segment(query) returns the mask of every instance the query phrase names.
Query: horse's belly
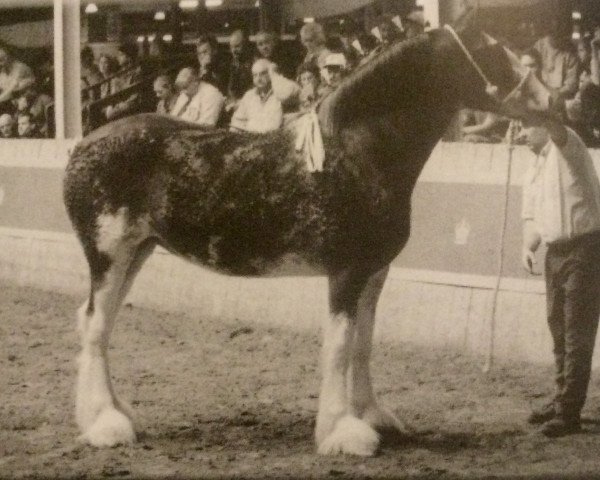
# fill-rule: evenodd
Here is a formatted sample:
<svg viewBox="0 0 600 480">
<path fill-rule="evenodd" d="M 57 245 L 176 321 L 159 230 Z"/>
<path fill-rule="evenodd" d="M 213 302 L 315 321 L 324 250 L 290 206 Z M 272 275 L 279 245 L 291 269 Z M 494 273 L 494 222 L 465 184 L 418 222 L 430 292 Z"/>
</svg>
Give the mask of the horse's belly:
<svg viewBox="0 0 600 480">
<path fill-rule="evenodd" d="M 249 250 L 247 245 L 240 244 L 238 249 L 226 248 L 221 249 L 218 241 L 206 243 L 203 248 L 203 242 L 199 242 L 192 248 L 179 244 L 171 243 L 162 239 L 158 242 L 169 251 L 191 262 L 221 274 L 240 276 L 261 277 L 304 276 L 320 276 L 326 274 L 326 270 L 324 266 L 313 258 L 294 252 L 286 252 L 279 255 L 261 255 Z"/>
</svg>

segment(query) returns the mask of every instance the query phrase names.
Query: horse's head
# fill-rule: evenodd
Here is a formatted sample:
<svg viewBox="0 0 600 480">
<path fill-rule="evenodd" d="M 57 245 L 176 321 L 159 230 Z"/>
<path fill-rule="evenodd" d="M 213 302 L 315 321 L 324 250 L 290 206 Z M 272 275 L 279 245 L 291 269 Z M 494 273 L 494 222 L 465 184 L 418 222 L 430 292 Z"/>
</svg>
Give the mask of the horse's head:
<svg viewBox="0 0 600 480">
<path fill-rule="evenodd" d="M 478 28 L 476 19 L 478 10 L 472 9 L 457 21 L 454 28 L 444 28 L 448 41 L 455 44 L 453 50 L 457 56 L 461 80 L 461 99 L 464 105 L 470 108 L 497 112 L 517 119 L 526 116 L 531 109 L 540 112 L 548 111 L 551 107 L 549 93 L 545 86 L 523 68 L 517 56 L 507 48 Z"/>
</svg>

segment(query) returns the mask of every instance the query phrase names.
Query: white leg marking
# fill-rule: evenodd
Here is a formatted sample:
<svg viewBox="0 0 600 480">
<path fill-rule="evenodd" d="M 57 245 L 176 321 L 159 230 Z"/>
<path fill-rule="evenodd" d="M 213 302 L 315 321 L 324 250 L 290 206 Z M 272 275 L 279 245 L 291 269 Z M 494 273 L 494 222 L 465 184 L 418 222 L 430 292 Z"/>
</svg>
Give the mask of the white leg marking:
<svg viewBox="0 0 600 480">
<path fill-rule="evenodd" d="M 322 362 L 323 376 L 319 401 L 319 406 L 315 432 L 317 443 L 320 444 L 332 431 L 337 420 L 345 414 L 347 409 L 346 390 L 346 375 L 349 363 L 349 350 L 353 329 L 350 319 L 345 314 L 332 315 L 329 322 L 324 331 L 324 335 L 322 351 Z"/>
<path fill-rule="evenodd" d="M 341 453 L 364 456 L 370 456 L 375 454 L 379 443 L 379 436 L 369 425 L 355 416 L 349 415 L 349 410 L 347 390 L 347 382 L 352 340 L 354 336 L 355 329 L 352 319 L 344 314 L 333 315 L 325 331 L 323 349 L 323 376 L 315 434 L 319 454 L 329 455 Z"/>
<path fill-rule="evenodd" d="M 121 208 L 116 216 L 105 215 L 98 219 L 98 234 L 97 245 L 101 252 L 106 253 L 111 259 L 112 263 L 103 280 L 102 285 L 96 285 L 93 294 L 93 314 L 87 314 L 87 302 L 78 310 L 78 325 L 81 336 L 82 350 L 79 359 L 79 370 L 77 386 L 76 413 L 77 422 L 82 432 L 81 439 L 93 445 L 101 447 L 133 442 L 136 438 L 129 407 L 117 398 L 111 383 L 107 352 L 110 336 L 118 309 L 132 283 L 133 278 L 152 250 L 152 246 L 137 248 L 146 236 L 147 227 L 142 220 L 136 225 L 128 225 L 125 210 Z"/>
<path fill-rule="evenodd" d="M 107 274 L 103 285 L 94 294 L 94 312 L 89 316 L 87 328 L 82 334 L 82 349 L 79 359 L 79 373 L 77 387 L 76 414 L 77 422 L 83 434 L 80 438 L 96 446 L 111 446 L 122 443 L 129 443 L 136 440 L 132 422 L 122 407 L 122 403 L 117 399 L 111 384 L 107 354 L 108 342 L 116 314 L 116 302 L 124 277 L 123 269 L 113 266 Z"/>
</svg>

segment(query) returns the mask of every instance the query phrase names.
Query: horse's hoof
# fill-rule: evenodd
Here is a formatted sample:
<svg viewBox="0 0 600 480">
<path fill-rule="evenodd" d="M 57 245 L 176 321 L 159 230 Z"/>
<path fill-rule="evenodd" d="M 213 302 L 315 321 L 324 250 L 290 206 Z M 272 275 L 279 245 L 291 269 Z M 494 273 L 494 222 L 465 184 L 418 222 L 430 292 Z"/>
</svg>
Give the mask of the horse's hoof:
<svg viewBox="0 0 600 480">
<path fill-rule="evenodd" d="M 89 429 L 79 437 L 79 440 L 96 447 L 113 447 L 119 445 L 132 443 L 136 441 L 136 435 L 131 420 L 123 413 L 113 408 L 108 408 L 103 410 Z"/>
<path fill-rule="evenodd" d="M 343 416 L 337 423 L 332 433 L 321 442 L 318 446 L 318 453 L 322 455 L 328 455 L 345 454 L 361 456 L 373 456 L 377 451 L 379 444 L 379 435 L 365 422 L 355 417 L 349 416 Z"/>
</svg>

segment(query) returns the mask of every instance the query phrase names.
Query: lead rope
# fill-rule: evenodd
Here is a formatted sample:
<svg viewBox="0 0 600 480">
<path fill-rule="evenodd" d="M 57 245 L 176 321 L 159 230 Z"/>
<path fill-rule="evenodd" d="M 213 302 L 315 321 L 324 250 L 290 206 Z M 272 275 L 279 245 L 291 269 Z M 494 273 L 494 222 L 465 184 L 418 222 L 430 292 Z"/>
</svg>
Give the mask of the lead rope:
<svg viewBox="0 0 600 480">
<path fill-rule="evenodd" d="M 475 69 L 486 85 L 486 91 L 491 88 L 494 88 L 494 86 L 489 80 L 485 74 L 477 63 L 474 59 L 471 54 L 462 41 L 454 29 L 449 25 L 447 24 L 443 27 L 450 32 L 457 43 L 467 58 Z"/>
<path fill-rule="evenodd" d="M 498 299 L 502 275 L 504 269 L 505 249 L 505 241 L 508 219 L 508 215 L 509 197 L 511 181 L 512 162 L 515 143 L 514 143 L 518 126 L 517 121 L 511 121 L 509 126 L 508 137 L 508 156 L 507 173 L 504 188 L 503 220 L 501 229 L 497 273 L 492 299 L 492 307 L 489 320 L 489 340 L 486 360 L 482 370 L 485 374 L 490 371 L 493 365 L 495 345 L 496 317 Z"/>
</svg>

